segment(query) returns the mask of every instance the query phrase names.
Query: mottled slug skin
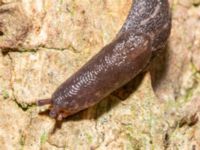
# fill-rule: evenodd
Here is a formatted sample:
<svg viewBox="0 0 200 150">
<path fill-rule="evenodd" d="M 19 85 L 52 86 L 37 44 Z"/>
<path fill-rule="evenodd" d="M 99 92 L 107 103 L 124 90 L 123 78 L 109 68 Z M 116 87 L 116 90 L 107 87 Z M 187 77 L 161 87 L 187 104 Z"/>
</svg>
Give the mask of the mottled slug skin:
<svg viewBox="0 0 200 150">
<path fill-rule="evenodd" d="M 124 24 L 114 40 L 106 46 L 96 55 L 90 60 L 79 70 L 62 84 L 54 93 L 51 99 L 38 101 L 38 105 L 51 104 L 52 106 L 50 113 L 51 117 L 61 120 L 63 118 L 73 114 L 94 105 L 95 104 L 115 90 L 125 84 L 132 79 L 146 67 L 158 50 L 162 49 L 165 45 L 171 29 L 171 18 L 169 10 L 169 5 L 167 0 L 134 0 L 128 16 Z"/>
</svg>

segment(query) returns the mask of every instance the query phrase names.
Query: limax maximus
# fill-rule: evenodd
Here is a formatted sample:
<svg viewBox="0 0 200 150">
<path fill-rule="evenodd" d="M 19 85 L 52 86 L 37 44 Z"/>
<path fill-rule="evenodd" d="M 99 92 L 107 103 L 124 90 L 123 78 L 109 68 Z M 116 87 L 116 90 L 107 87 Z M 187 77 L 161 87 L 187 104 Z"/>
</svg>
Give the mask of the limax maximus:
<svg viewBox="0 0 200 150">
<path fill-rule="evenodd" d="M 104 47 L 92 58 L 75 73 L 57 88 L 50 99 L 39 100 L 35 103 L 40 106 L 50 104 L 51 106 L 49 115 L 53 118 L 60 120 L 96 104 L 108 95 L 131 80 L 137 75 L 144 70 L 158 52 L 159 50 L 163 49 L 170 34 L 171 26 L 171 17 L 168 0 L 133 0 L 132 5 L 127 18 L 125 22 L 113 41 Z"/>
</svg>

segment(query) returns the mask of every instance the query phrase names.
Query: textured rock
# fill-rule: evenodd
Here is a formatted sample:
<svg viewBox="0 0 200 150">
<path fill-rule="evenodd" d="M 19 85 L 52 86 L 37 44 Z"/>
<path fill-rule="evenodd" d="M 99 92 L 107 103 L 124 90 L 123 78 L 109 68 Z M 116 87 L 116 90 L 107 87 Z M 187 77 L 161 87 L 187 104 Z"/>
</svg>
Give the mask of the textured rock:
<svg viewBox="0 0 200 150">
<path fill-rule="evenodd" d="M 30 118 L 28 117 L 29 115 L 23 112 L 15 103 L 11 101 L 1 100 L 0 103 L 0 118 L 1 116 L 0 125 L 0 149 L 7 149 L 11 150 L 20 149 L 23 145 L 23 138 L 22 133 L 26 126 L 29 122 Z"/>
<path fill-rule="evenodd" d="M 184 0 L 170 1 L 173 18 L 173 25 L 170 39 L 166 51 L 161 54 L 153 63 L 150 68 L 151 72 L 138 77 L 123 88 L 122 92 L 116 91 L 127 98 L 122 101 L 113 93 L 95 106 L 66 119 L 59 128 L 55 128 L 55 121 L 43 113 L 39 115 L 39 112 L 47 111 L 48 105 L 41 108 L 35 106 L 34 103 L 37 99 L 48 98 L 59 84 L 65 80 L 77 70 L 90 58 L 114 38 L 124 21 L 130 8 L 131 0 L 108 0 L 104 1 L 100 0 L 93 1 L 85 0 L 9 0 L 2 0 L 0 3 L 0 19 L 4 21 L 0 28 L 3 34 L 0 38 L 0 48 L 2 48 L 0 58 L 0 149 L 58 150 L 61 149 L 72 150 L 76 149 L 121 150 L 153 149 L 170 150 L 178 149 L 182 150 L 195 149 L 200 149 L 200 125 L 199 121 L 200 113 L 200 37 L 200 6 L 198 0 Z"/>
</svg>

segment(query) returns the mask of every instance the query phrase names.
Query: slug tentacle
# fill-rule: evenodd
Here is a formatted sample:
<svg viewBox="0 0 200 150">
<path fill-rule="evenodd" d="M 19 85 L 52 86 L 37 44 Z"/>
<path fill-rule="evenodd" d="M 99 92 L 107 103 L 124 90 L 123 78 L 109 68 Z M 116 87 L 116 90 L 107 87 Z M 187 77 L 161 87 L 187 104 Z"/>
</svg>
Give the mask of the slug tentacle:
<svg viewBox="0 0 200 150">
<path fill-rule="evenodd" d="M 49 104 L 52 104 L 52 99 L 40 99 L 42 100 L 38 100 L 36 103 L 36 105 L 41 106 Z"/>
</svg>

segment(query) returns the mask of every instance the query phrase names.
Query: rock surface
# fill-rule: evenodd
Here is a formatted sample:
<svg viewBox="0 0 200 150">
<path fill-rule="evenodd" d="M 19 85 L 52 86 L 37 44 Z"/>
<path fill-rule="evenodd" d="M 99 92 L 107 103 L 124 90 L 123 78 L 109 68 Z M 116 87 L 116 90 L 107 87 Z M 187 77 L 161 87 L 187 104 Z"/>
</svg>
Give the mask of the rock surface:
<svg viewBox="0 0 200 150">
<path fill-rule="evenodd" d="M 45 111 L 48 107 L 39 108 L 33 104 L 38 99 L 50 97 L 55 88 L 59 85 L 77 70 L 90 58 L 114 38 L 124 21 L 130 8 L 131 0 L 95 0 L 95 1 L 83 0 L 0 0 L 0 9 L 0 46 L 1 50 L 0 61 L 0 149 L 19 150 L 59 150 L 63 149 L 68 150 L 76 150 L 80 149 L 93 150 L 144 150 L 148 149 L 165 150 L 173 150 L 177 149 L 184 150 L 196 150 L 200 149 L 200 125 L 199 121 L 200 113 L 200 0 L 170 0 L 173 22 L 172 30 L 168 45 L 164 53 L 159 56 L 151 65 L 150 72 L 136 79 L 131 83 L 125 87 L 126 100 L 121 100 L 113 94 L 112 94 L 95 106 L 66 119 L 62 124 L 60 128 L 55 128 L 55 121 L 46 115 L 39 115 L 39 112 Z M 133 88 L 129 85 L 134 85 L 138 83 L 137 87 Z"/>
</svg>

